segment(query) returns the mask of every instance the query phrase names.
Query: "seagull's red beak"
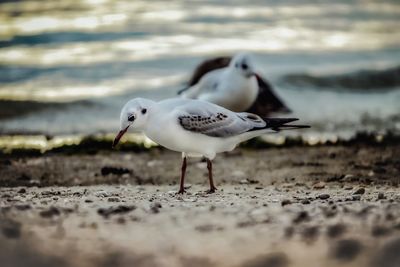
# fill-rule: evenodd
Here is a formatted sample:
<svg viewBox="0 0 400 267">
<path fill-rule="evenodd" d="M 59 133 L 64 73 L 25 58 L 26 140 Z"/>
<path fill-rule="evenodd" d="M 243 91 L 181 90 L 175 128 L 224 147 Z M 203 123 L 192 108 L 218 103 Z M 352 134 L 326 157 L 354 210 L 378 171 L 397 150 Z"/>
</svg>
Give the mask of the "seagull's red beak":
<svg viewBox="0 0 400 267">
<path fill-rule="evenodd" d="M 119 142 L 122 137 L 127 131 L 129 127 L 129 126 L 119 132 L 115 138 L 112 145 L 112 148 L 116 148 L 115 147 Z"/>
</svg>

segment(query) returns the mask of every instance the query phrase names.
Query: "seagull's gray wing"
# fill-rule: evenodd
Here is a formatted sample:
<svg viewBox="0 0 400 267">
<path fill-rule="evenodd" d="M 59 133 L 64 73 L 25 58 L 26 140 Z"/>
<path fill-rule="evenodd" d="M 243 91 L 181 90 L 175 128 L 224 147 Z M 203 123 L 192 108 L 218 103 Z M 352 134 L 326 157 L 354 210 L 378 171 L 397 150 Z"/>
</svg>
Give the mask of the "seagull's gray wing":
<svg viewBox="0 0 400 267">
<path fill-rule="evenodd" d="M 229 137 L 241 134 L 252 130 L 261 129 L 266 126 L 266 122 L 258 116 L 250 113 L 236 113 L 220 107 L 204 102 L 201 103 L 205 105 L 190 106 L 189 105 L 180 110 L 178 117 L 179 124 L 186 130 L 193 132 L 202 134 L 213 137 Z"/>
<path fill-rule="evenodd" d="M 218 69 L 211 71 L 202 77 L 198 83 L 186 89 L 183 89 L 178 92 L 182 97 L 186 98 L 190 98 L 194 99 L 199 97 L 202 94 L 212 92 L 216 90 L 217 89 L 220 82 L 221 76 L 224 70 L 225 69 Z"/>
</svg>

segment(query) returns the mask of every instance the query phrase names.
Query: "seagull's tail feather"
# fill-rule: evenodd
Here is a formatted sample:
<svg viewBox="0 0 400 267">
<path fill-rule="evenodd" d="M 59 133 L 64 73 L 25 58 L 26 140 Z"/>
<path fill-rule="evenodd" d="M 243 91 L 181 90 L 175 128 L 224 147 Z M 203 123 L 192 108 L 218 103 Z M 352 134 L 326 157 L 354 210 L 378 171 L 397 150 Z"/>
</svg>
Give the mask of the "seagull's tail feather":
<svg viewBox="0 0 400 267">
<path fill-rule="evenodd" d="M 265 129 L 266 128 L 267 128 L 277 131 L 292 129 L 296 129 L 309 128 L 311 127 L 308 125 L 288 124 L 288 123 L 299 120 L 298 118 L 263 118 L 263 119 L 266 123 Z"/>
</svg>

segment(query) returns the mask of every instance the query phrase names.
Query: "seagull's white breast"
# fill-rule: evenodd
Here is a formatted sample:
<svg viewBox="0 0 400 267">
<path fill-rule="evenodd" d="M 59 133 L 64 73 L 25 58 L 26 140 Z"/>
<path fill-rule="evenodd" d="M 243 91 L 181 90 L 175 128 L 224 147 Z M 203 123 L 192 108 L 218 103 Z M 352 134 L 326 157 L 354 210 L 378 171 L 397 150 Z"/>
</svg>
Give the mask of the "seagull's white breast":
<svg viewBox="0 0 400 267">
<path fill-rule="evenodd" d="M 153 141 L 162 146 L 174 151 L 183 152 L 190 156 L 204 156 L 208 158 L 213 159 L 217 153 L 231 150 L 235 148 L 237 142 L 232 138 L 219 138 L 193 132 L 183 129 L 181 125 L 178 122 L 178 116 L 173 112 L 166 113 L 162 116 L 152 116 L 146 128 L 144 134 Z"/>
<path fill-rule="evenodd" d="M 224 107 L 230 110 L 237 112 L 241 112 L 245 111 L 250 108 L 255 101 L 257 97 L 258 93 L 258 86 L 257 81 L 255 77 L 246 78 L 239 74 L 230 72 L 226 72 L 222 78 L 220 83 L 215 91 L 201 95 L 200 95 L 199 99 L 213 103 Z"/>
</svg>

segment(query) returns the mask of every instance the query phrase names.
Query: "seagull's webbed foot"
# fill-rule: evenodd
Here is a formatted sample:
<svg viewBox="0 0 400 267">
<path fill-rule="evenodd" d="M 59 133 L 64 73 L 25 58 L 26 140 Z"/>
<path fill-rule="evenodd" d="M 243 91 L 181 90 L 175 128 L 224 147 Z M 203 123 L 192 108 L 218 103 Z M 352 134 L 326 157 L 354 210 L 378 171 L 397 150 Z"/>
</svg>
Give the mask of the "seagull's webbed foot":
<svg viewBox="0 0 400 267">
<path fill-rule="evenodd" d="M 175 194 L 177 195 L 181 195 L 187 192 L 186 191 L 185 189 L 181 189 Z"/>
<path fill-rule="evenodd" d="M 215 187 L 213 187 L 206 191 L 207 194 L 211 194 L 216 192 L 217 188 Z"/>
</svg>

